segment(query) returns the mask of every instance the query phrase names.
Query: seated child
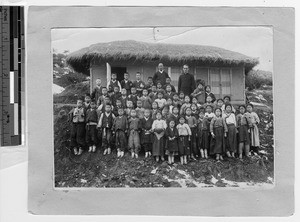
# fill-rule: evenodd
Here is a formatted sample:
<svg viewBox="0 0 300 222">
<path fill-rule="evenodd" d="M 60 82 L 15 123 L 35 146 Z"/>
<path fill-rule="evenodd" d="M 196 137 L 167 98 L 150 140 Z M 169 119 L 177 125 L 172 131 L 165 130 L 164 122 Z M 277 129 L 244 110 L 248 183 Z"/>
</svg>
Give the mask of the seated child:
<svg viewBox="0 0 300 222">
<path fill-rule="evenodd" d="M 69 120 L 72 122 L 70 136 L 70 145 L 75 155 L 81 155 L 85 146 L 85 111 L 83 107 L 83 101 L 81 98 L 77 99 L 77 104 L 76 108 L 73 108 L 69 113 Z"/>
<path fill-rule="evenodd" d="M 168 155 L 168 162 L 169 164 L 173 164 L 174 162 L 174 156 L 177 155 L 178 151 L 178 138 L 179 136 L 177 128 L 175 126 L 175 122 L 174 120 L 170 120 L 169 125 L 166 130 L 165 136 L 166 138 L 166 146 L 165 151 L 166 149 L 166 155 Z"/>
<path fill-rule="evenodd" d="M 103 155 L 109 154 L 111 153 L 112 137 L 112 128 L 114 121 L 115 117 L 111 110 L 112 110 L 112 108 L 110 104 L 108 103 L 106 104 L 105 105 L 105 112 L 100 115 L 100 118 L 98 124 L 98 128 L 100 128 L 102 132 L 102 147 L 104 148 L 104 152 Z"/>
<path fill-rule="evenodd" d="M 181 164 L 187 164 L 187 156 L 189 156 L 191 154 L 190 145 L 191 130 L 189 126 L 185 122 L 185 118 L 184 116 L 180 116 L 179 121 L 179 123 L 176 127 L 178 131 L 179 138 L 178 139 L 178 148 L 180 159 Z"/>
<path fill-rule="evenodd" d="M 117 157 L 123 157 L 124 155 L 125 150 L 127 146 L 127 135 L 126 137 L 128 126 L 128 121 L 125 115 L 124 114 L 124 110 L 123 108 L 119 108 L 118 111 L 118 115 L 114 120 L 113 126 L 112 129 L 115 135 L 115 143 L 117 150 Z"/>
<path fill-rule="evenodd" d="M 89 148 L 88 152 L 95 152 L 96 150 L 96 145 L 98 141 L 97 138 L 98 135 L 97 130 L 98 116 L 96 106 L 96 104 L 94 100 L 93 99 L 90 103 L 90 108 L 87 110 L 86 115 L 86 143 L 88 144 Z"/>
<path fill-rule="evenodd" d="M 144 116 L 141 120 L 140 118 L 141 138 L 141 145 L 145 152 L 145 158 L 149 157 L 151 156 L 152 146 L 152 134 L 151 127 L 152 129 L 153 120 L 151 117 L 151 112 L 149 109 L 145 109 L 144 114 Z"/>
<path fill-rule="evenodd" d="M 159 110 L 156 114 L 156 120 L 154 120 L 152 126 L 152 130 L 154 133 L 153 145 L 152 150 L 152 154 L 155 158 L 157 163 L 159 160 L 160 157 L 163 162 L 164 160 L 164 147 L 165 143 L 164 138 L 164 134 L 167 127 L 166 121 L 164 120 L 162 120 L 162 115 L 160 111 Z"/>
<path fill-rule="evenodd" d="M 139 118 L 137 118 L 135 110 L 131 110 L 130 115 L 128 131 L 129 131 L 128 147 L 130 152 L 131 152 L 131 157 L 134 158 L 138 158 L 138 155 L 141 147 L 140 142 L 139 132 L 140 130 Z"/>
</svg>

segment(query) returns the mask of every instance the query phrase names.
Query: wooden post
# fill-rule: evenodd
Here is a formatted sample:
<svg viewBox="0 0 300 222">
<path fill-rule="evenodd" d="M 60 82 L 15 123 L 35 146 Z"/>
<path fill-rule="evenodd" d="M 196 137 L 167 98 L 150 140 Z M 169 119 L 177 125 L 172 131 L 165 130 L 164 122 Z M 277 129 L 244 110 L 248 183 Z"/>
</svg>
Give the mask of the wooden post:
<svg viewBox="0 0 300 222">
<path fill-rule="evenodd" d="M 111 67 L 109 63 L 106 63 L 107 73 L 107 84 L 108 84 L 111 78 Z"/>
<path fill-rule="evenodd" d="M 168 67 L 168 74 L 171 79 L 172 79 L 172 76 L 171 73 L 172 75 L 171 71 L 171 67 Z"/>
<path fill-rule="evenodd" d="M 90 74 L 90 93 L 92 93 L 94 80 L 93 79 L 92 63 L 93 62 L 90 62 L 90 70 L 89 68 Z"/>
</svg>

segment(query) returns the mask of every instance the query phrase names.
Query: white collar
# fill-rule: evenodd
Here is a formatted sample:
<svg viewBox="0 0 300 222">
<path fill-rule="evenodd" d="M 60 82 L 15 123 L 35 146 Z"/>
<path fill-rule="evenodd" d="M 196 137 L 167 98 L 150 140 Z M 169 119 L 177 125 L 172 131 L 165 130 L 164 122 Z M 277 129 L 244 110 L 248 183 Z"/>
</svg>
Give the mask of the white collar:
<svg viewBox="0 0 300 222">
<path fill-rule="evenodd" d="M 165 72 L 163 71 L 165 70 L 159 71 L 161 70 L 157 70 L 161 73 Z"/>
</svg>

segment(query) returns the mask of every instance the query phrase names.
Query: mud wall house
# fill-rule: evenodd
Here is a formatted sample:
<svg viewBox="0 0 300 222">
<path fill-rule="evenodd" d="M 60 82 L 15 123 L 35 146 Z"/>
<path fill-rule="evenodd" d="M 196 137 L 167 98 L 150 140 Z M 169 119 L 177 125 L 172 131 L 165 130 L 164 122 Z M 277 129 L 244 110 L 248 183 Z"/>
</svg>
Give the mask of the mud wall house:
<svg viewBox="0 0 300 222">
<path fill-rule="evenodd" d="M 185 44 L 148 43 L 129 40 L 127 41 L 118 41 L 94 44 L 90 46 L 71 53 L 67 58 L 67 62 L 75 71 L 84 73 L 89 69 L 91 91 L 95 86 L 95 79 L 100 78 L 104 86 L 111 77 L 111 73 L 117 73 L 117 80 L 122 80 L 124 72 L 128 72 L 131 79 L 135 79 L 136 72 L 141 72 L 143 81 L 146 82 L 148 77 L 153 75 L 157 70 L 158 63 L 162 62 L 172 81 L 177 89 L 178 79 L 182 71 L 182 67 L 185 63 L 189 65 L 189 72 L 195 75 L 196 80 L 203 79 L 207 85 L 211 85 L 213 91 L 217 98 L 221 98 L 226 95 L 230 95 L 233 103 L 237 104 L 245 102 L 245 74 L 258 64 L 259 60 L 236 52 L 216 47 Z"/>
</svg>

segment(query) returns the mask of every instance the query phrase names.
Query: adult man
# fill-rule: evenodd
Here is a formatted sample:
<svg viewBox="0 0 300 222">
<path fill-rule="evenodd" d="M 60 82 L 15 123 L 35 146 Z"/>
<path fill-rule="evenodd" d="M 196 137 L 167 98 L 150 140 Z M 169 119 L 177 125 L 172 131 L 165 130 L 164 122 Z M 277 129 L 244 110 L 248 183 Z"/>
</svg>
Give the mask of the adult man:
<svg viewBox="0 0 300 222">
<path fill-rule="evenodd" d="M 188 65 L 184 65 L 183 68 L 183 75 L 182 73 L 179 77 L 178 84 L 178 92 L 182 92 L 181 91 L 186 95 L 191 95 L 191 93 L 195 90 L 196 86 L 196 84 L 195 80 L 194 75 L 188 73 L 189 69 Z"/>
<path fill-rule="evenodd" d="M 160 81 L 163 87 L 166 83 L 166 78 L 169 77 L 168 73 L 164 71 L 164 68 L 163 63 L 159 63 L 158 66 L 158 71 L 156 72 L 155 73 L 153 77 L 153 81 L 155 85 L 156 85 L 158 81 Z"/>
</svg>

